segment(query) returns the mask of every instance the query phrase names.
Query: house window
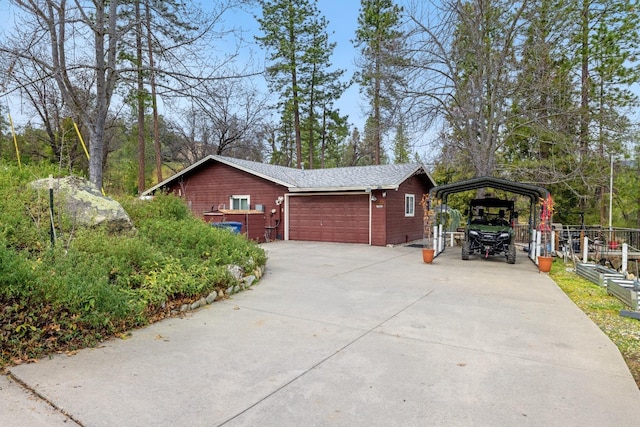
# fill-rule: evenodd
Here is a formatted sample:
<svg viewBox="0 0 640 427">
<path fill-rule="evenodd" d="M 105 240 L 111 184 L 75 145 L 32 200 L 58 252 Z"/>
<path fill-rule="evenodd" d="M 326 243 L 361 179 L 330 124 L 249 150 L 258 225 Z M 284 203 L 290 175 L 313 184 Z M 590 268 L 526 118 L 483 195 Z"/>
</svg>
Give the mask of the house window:
<svg viewBox="0 0 640 427">
<path fill-rule="evenodd" d="M 250 202 L 250 196 L 248 195 L 234 195 L 230 196 L 230 206 L 232 210 L 249 210 Z"/>
<path fill-rule="evenodd" d="M 411 194 L 405 194 L 405 217 L 411 217 L 415 216 L 415 195 Z"/>
</svg>

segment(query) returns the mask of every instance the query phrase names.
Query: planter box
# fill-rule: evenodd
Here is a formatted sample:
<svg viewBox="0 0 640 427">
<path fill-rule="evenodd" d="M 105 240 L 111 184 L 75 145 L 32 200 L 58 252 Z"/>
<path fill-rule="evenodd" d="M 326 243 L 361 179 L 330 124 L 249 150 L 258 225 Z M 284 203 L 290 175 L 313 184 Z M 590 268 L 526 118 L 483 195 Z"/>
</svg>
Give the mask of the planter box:
<svg viewBox="0 0 640 427">
<path fill-rule="evenodd" d="M 582 277 L 600 286 L 607 286 L 607 280 L 612 279 L 617 279 L 621 280 L 624 278 L 623 274 L 617 271 L 600 265 L 584 263 L 578 263 L 576 266 L 576 273 Z"/>
<path fill-rule="evenodd" d="M 637 311 L 639 306 L 639 301 L 638 297 L 639 291 L 635 289 L 634 282 L 635 281 L 629 280 L 607 279 L 607 293 L 616 297 L 626 305 L 630 307 L 632 310 Z"/>
</svg>

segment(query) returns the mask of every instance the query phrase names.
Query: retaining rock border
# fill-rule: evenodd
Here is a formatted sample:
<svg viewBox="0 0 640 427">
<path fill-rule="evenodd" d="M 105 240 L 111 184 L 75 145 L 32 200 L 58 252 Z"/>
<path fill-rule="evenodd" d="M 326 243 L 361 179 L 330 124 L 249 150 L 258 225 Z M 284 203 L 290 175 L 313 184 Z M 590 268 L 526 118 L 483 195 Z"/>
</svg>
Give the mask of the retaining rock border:
<svg viewBox="0 0 640 427">
<path fill-rule="evenodd" d="M 184 313 L 188 311 L 195 310 L 203 306 L 211 304 L 216 301 L 225 299 L 234 294 L 247 289 L 259 283 L 259 280 L 263 277 L 266 266 L 261 266 L 256 268 L 253 273 L 245 276 L 242 268 L 236 265 L 231 265 L 226 267 L 237 283 L 230 286 L 225 290 L 213 291 L 208 295 L 190 304 L 184 304 L 178 309 L 174 309 L 171 314 L 175 315 L 180 313 Z"/>
</svg>

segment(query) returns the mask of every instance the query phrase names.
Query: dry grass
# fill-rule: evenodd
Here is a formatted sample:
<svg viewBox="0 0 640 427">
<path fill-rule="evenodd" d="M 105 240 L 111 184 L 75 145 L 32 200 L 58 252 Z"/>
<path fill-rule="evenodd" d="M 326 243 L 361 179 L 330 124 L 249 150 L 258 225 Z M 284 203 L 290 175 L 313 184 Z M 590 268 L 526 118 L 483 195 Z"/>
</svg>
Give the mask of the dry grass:
<svg viewBox="0 0 640 427">
<path fill-rule="evenodd" d="M 633 319 L 620 316 L 620 311 L 629 309 L 616 298 L 607 294 L 606 289 L 594 284 L 571 271 L 567 271 L 566 267 L 563 263 L 556 261 L 554 265 L 550 276 L 578 307 L 604 332 L 619 349 L 630 371 L 640 388 L 640 320 Z"/>
</svg>

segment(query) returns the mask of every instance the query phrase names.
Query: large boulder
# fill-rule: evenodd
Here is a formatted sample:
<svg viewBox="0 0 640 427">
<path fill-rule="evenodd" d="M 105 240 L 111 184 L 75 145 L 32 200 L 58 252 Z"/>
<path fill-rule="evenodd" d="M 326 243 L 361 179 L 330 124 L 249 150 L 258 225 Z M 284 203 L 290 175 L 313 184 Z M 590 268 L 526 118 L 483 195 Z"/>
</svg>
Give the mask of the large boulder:
<svg viewBox="0 0 640 427">
<path fill-rule="evenodd" d="M 110 231 L 127 231 L 133 229 L 133 222 L 121 205 L 117 201 L 105 196 L 90 182 L 83 178 L 75 176 L 66 177 L 53 179 L 53 184 L 55 207 L 64 209 L 70 219 L 80 225 L 89 226 L 105 225 Z M 41 179 L 30 183 L 31 187 L 37 189 L 49 189 L 50 179 Z"/>
</svg>

